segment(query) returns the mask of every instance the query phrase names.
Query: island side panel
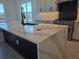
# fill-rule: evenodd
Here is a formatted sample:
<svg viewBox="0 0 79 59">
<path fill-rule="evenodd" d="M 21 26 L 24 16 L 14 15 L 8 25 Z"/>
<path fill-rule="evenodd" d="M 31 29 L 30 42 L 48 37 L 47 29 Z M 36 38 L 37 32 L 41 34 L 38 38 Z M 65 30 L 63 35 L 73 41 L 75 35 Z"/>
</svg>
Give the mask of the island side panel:
<svg viewBox="0 0 79 59">
<path fill-rule="evenodd" d="M 43 41 L 39 44 L 39 59 L 65 59 L 66 57 L 65 58 L 66 54 L 66 47 L 67 33 L 67 29 L 65 29 L 61 30 L 60 32 L 58 32 L 47 39 Z"/>
</svg>

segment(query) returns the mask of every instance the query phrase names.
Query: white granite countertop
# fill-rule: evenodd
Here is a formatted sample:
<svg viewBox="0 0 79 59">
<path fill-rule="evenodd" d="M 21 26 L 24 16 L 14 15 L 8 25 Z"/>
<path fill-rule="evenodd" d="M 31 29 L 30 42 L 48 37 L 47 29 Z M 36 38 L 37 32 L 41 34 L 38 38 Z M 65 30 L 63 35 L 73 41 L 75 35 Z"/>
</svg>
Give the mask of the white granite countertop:
<svg viewBox="0 0 79 59">
<path fill-rule="evenodd" d="M 50 24 L 41 24 L 32 26 L 30 25 L 26 25 L 24 26 L 19 23 L 18 22 L 9 24 L 5 22 L 1 22 L 3 23 L 0 23 L 0 28 L 1 28 L 16 35 L 21 37 L 36 44 L 38 44 L 44 40 L 55 34 L 60 31 L 67 28 L 67 26 L 60 25 Z"/>
</svg>

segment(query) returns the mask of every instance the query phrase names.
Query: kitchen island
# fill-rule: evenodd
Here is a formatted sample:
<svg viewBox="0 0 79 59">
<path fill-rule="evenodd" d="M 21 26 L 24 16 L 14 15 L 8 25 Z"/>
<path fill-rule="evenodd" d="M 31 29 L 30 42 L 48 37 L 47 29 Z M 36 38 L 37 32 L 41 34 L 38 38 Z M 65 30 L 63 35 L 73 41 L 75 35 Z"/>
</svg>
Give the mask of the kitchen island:
<svg viewBox="0 0 79 59">
<path fill-rule="evenodd" d="M 67 26 L 52 24 L 46 24 L 30 25 L 26 25 L 24 26 L 19 23 L 20 22 L 15 22 L 10 24 L 6 22 L 2 22 L 4 23 L 0 23 L 0 28 L 3 32 L 5 40 L 6 43 L 8 44 L 16 51 L 26 59 L 65 59 L 65 54 L 66 54 L 65 52 L 66 48 L 67 32 Z"/>
</svg>

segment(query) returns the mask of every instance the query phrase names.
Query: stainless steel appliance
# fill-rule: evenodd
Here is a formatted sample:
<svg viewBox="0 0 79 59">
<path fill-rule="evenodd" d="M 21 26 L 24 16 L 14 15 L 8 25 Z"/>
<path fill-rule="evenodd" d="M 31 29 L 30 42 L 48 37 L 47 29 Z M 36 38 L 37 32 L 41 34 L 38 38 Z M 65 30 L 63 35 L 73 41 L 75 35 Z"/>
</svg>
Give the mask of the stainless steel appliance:
<svg viewBox="0 0 79 59">
<path fill-rule="evenodd" d="M 74 39 L 72 38 L 73 34 L 74 26 L 74 21 L 76 20 L 77 16 L 77 8 L 78 0 L 73 0 L 71 1 L 67 1 L 60 3 L 58 3 L 58 7 L 59 15 L 59 19 L 55 20 L 54 23 L 57 24 L 68 25 L 68 35 L 67 39 L 70 40 Z"/>
</svg>

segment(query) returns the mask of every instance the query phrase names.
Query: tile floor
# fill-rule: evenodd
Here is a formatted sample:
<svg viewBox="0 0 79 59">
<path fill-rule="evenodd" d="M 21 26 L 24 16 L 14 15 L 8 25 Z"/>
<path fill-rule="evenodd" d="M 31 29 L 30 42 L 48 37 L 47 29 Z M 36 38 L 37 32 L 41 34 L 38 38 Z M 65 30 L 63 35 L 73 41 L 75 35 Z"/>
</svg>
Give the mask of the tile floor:
<svg viewBox="0 0 79 59">
<path fill-rule="evenodd" d="M 23 59 L 23 57 L 21 56 L 13 50 L 10 46 L 5 43 L 4 43 L 0 45 L 0 59 Z"/>
<path fill-rule="evenodd" d="M 76 41 L 67 41 L 66 52 L 66 56 L 67 58 L 65 59 L 79 59 L 79 40 L 78 42 Z"/>
<path fill-rule="evenodd" d="M 0 59 L 25 59 L 15 51 L 7 44 L 4 42 L 4 39 L 2 35 L 2 32 L 0 30 Z"/>
</svg>

